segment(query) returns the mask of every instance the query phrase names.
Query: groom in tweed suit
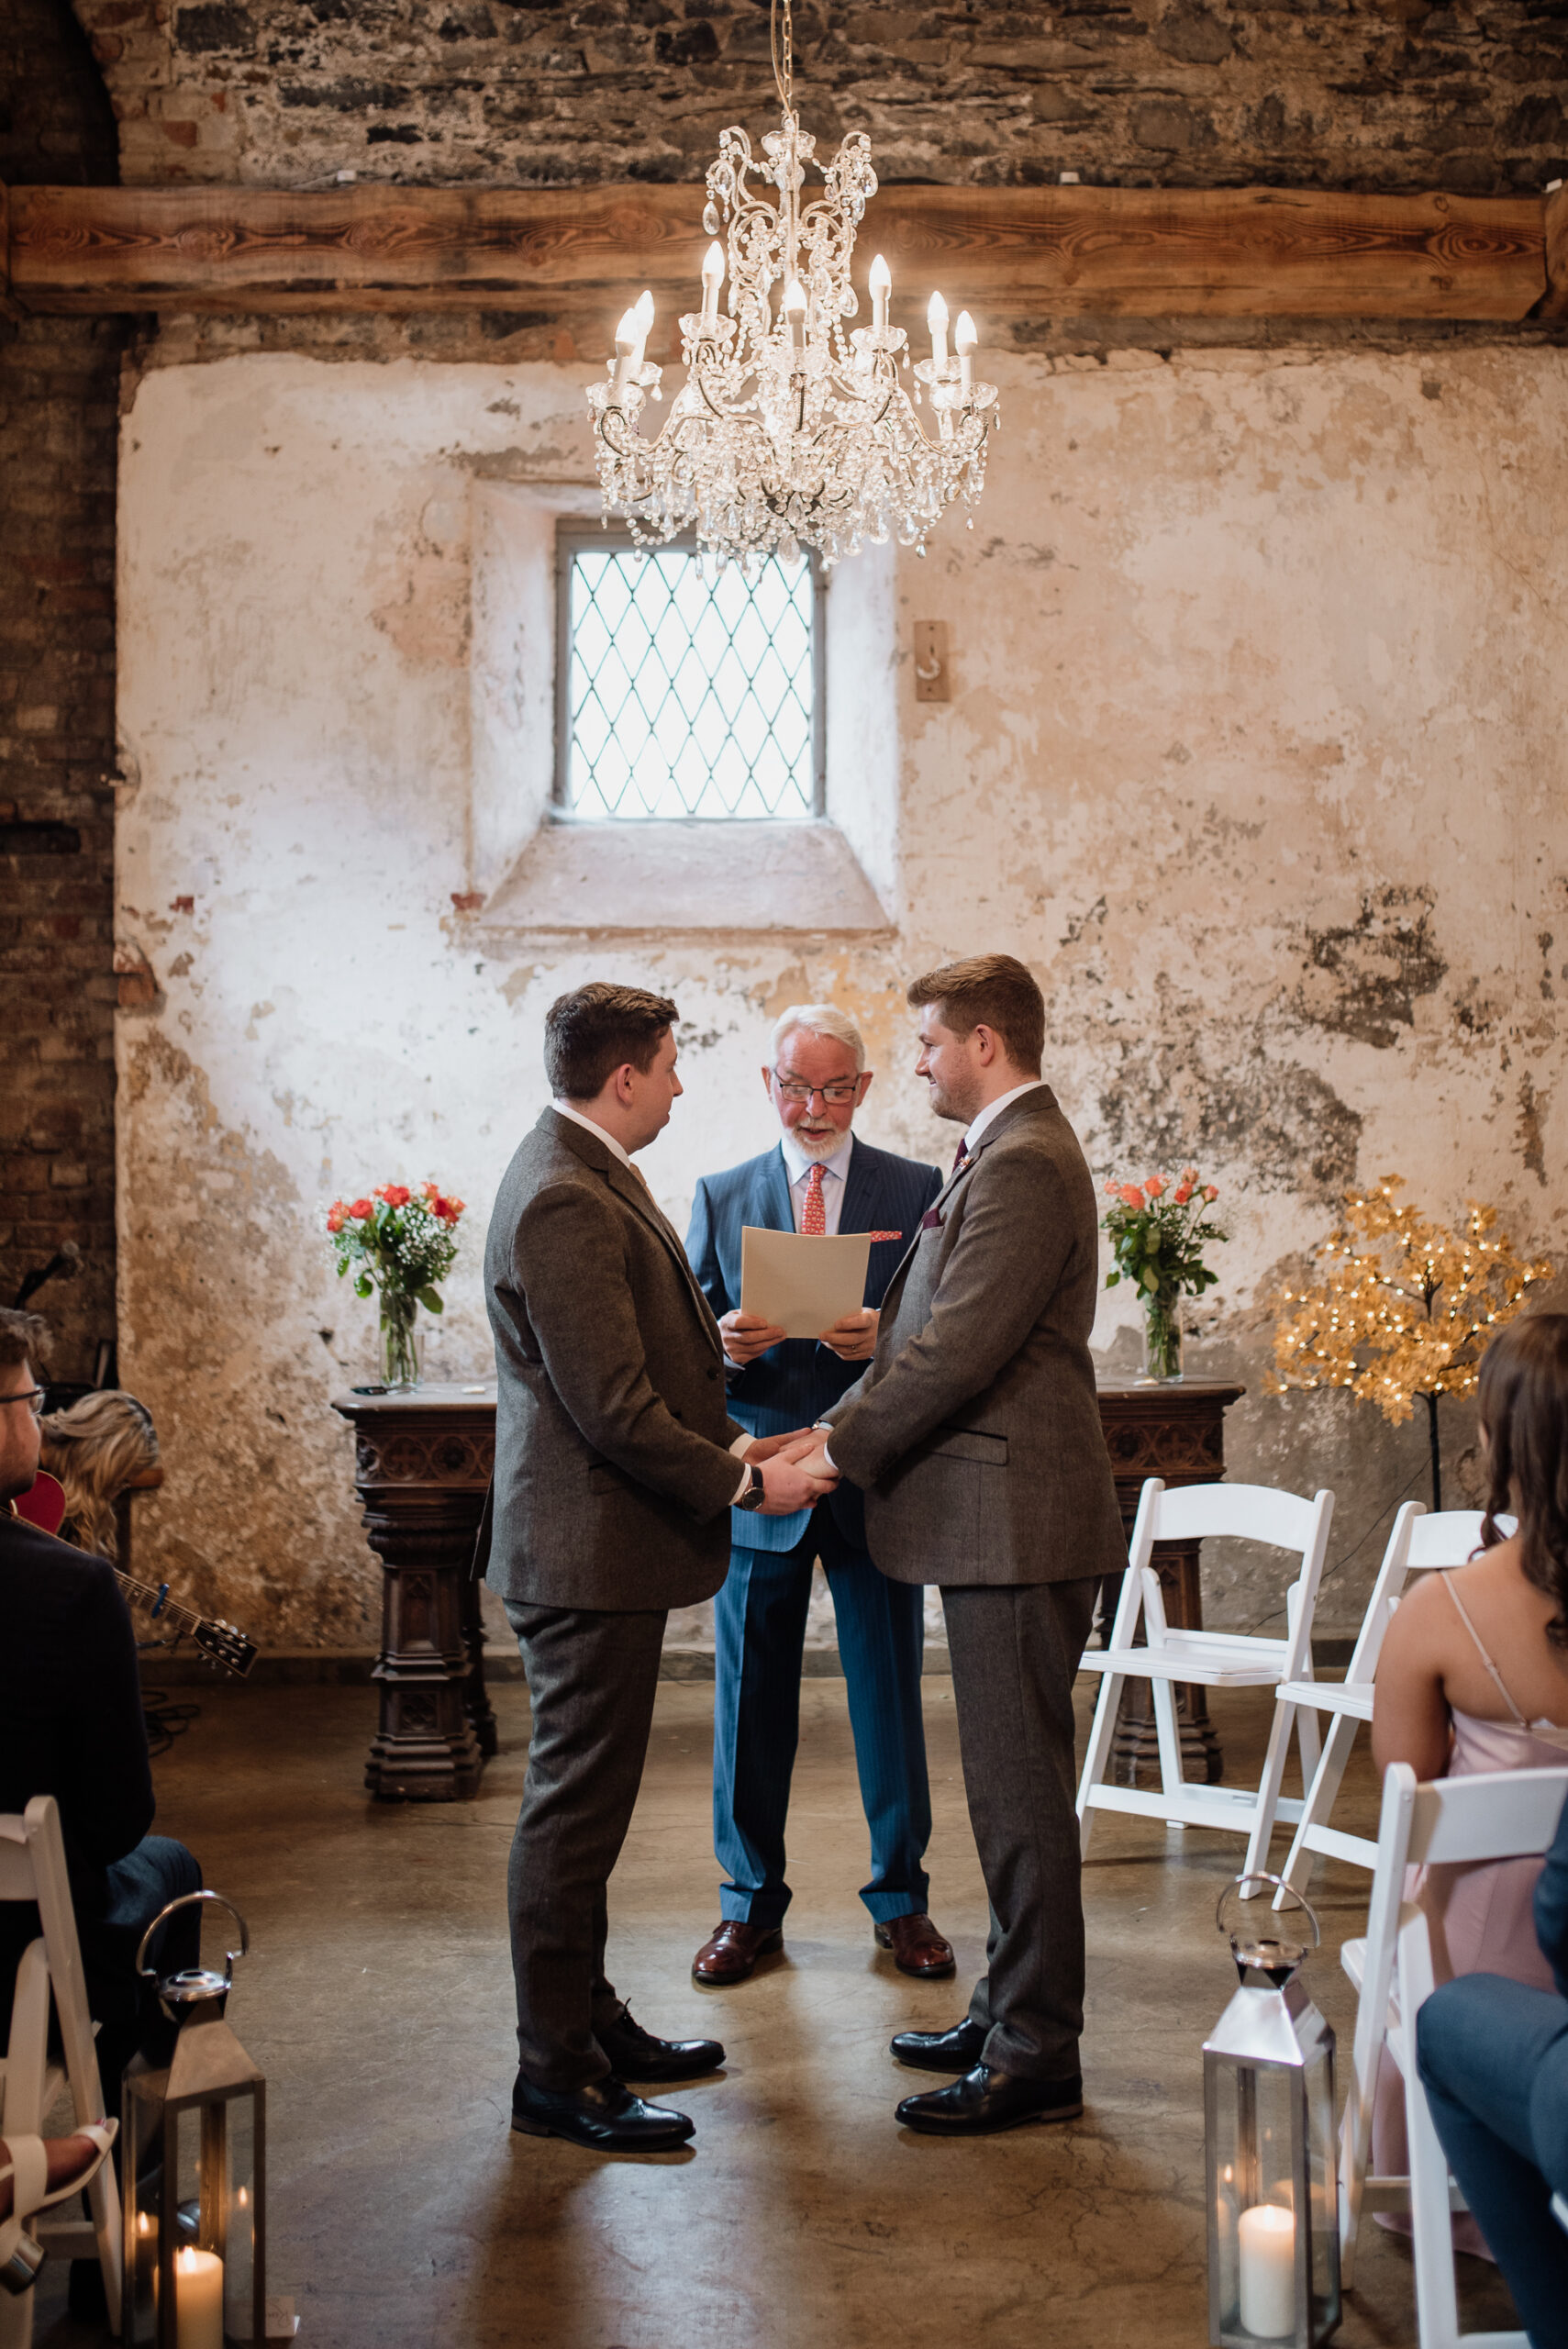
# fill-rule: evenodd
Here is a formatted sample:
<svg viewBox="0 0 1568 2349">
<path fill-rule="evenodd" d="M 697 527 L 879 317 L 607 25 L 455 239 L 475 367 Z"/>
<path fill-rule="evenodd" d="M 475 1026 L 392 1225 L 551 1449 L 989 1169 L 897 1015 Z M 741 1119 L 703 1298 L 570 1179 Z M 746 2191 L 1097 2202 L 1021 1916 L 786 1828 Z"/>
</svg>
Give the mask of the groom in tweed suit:
<svg viewBox="0 0 1568 2349">
<path fill-rule="evenodd" d="M 1040 1074 L 1045 1008 L 1033 976 L 1012 957 L 985 954 L 929 973 L 906 991 L 921 1015 L 919 1060 L 936 1113 L 964 1129 L 952 1175 L 887 1287 L 872 1367 L 825 1415 L 826 1448 L 804 1458 L 863 1489 L 871 1554 L 892 1579 L 941 1586 L 966 1791 L 992 1912 L 986 1966 L 963 2021 L 948 2032 L 898 2034 L 892 2050 L 903 2063 L 959 2076 L 949 2088 L 905 2099 L 896 2115 L 907 2127 L 952 2136 L 986 2133 L 1030 2120 L 1068 2120 L 1083 2109 L 1079 2060 L 1084 1965 L 1071 1691 L 1101 1577 L 1125 1572 L 1127 1556 L 1089 1350 L 1097 1287 L 1097 1201 L 1081 1147 Z"/>
<path fill-rule="evenodd" d="M 661 2040 L 636 2024 L 606 1976 L 606 1887 L 631 1819 L 649 1741 L 666 1610 L 711 1597 L 725 1574 L 730 1508 L 787 1512 L 813 1506 L 832 1475 L 803 1473 L 727 1413 L 720 1335 L 680 1243 L 631 1158 L 662 1130 L 679 1095 L 673 1001 L 642 990 L 594 983 L 556 1000 L 546 1019 L 545 1062 L 555 1099 L 520 1145 L 500 1186 L 486 1243 L 485 1277 L 498 1379 L 495 1471 L 480 1548 L 521 1647 L 533 1709 L 528 1766 L 507 1876 L 519 2049 L 512 2126 L 602 2150 L 663 2152 L 694 2133 L 685 2115 L 639 2099 L 625 2083 L 689 2078 L 723 2062 L 718 2042 Z"/>
<path fill-rule="evenodd" d="M 861 1495 L 844 1486 L 811 1510 L 788 1518 L 732 1513 L 730 1568 L 716 1604 L 714 1825 L 716 1854 L 729 1880 L 720 1889 L 720 1924 L 694 1959 L 694 1977 L 706 1987 L 736 1984 L 750 1975 L 759 1955 L 779 1947 L 791 1890 L 785 1879 L 785 1824 L 798 1731 L 802 1653 L 814 1564 L 820 1558 L 832 1598 L 873 1864 L 862 1895 L 878 1939 L 903 1972 L 928 1977 L 952 1972 L 953 1952 L 928 1918 L 924 1854 L 931 1825 L 921 1704 L 924 1590 L 882 1577 L 867 1553 Z M 808 1427 L 853 1383 L 874 1347 L 878 1308 L 889 1277 L 941 1185 L 936 1169 L 864 1144 L 850 1130 L 872 1081 L 859 1028 L 833 1005 L 793 1005 L 775 1021 L 762 1077 L 782 1133 L 764 1154 L 697 1183 L 687 1250 L 725 1341 L 731 1415 L 763 1439 Z M 873 1233 L 862 1308 L 817 1340 L 793 1340 L 740 1309 L 743 1229 L 749 1225 L 788 1231 Z"/>
</svg>

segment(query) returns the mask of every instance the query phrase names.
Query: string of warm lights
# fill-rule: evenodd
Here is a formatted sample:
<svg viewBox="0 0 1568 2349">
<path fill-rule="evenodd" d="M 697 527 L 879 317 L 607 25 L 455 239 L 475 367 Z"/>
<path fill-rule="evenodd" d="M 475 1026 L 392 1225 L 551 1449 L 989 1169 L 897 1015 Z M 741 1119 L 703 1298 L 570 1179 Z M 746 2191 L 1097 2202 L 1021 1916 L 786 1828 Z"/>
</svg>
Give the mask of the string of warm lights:
<svg viewBox="0 0 1568 2349">
<path fill-rule="evenodd" d="M 1529 1286 L 1551 1275 L 1549 1264 L 1524 1259 L 1498 1226 L 1496 1208 L 1471 1201 L 1463 1228 L 1453 1231 L 1394 1195 L 1404 1187 L 1403 1177 L 1390 1174 L 1365 1195 L 1347 1197 L 1344 1218 L 1314 1261 L 1323 1275 L 1310 1288 L 1282 1291 L 1270 1392 L 1339 1386 L 1377 1406 L 1392 1425 L 1410 1419 L 1417 1397 L 1427 1401 L 1436 1504 L 1441 1506 L 1436 1431 L 1438 1397 L 1468 1394 L 1477 1384 L 1480 1360 L 1492 1335 L 1522 1308 Z"/>
</svg>

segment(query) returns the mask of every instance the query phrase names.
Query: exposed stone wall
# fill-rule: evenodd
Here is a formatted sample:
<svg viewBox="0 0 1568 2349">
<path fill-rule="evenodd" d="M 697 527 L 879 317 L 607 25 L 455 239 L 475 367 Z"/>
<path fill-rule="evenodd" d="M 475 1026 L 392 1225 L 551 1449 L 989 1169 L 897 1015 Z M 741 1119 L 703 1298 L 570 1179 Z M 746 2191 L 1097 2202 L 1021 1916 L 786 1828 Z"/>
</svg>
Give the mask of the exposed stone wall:
<svg viewBox="0 0 1568 2349">
<path fill-rule="evenodd" d="M 115 1330 L 112 880 L 113 859 L 115 480 L 117 375 L 123 332 L 118 321 L 0 318 L 0 1302 L 10 1303 L 23 1276 L 71 1240 L 83 1251 L 83 1270 L 72 1285 L 50 1285 L 35 1300 L 56 1327 L 56 1375 L 88 1376 L 97 1342 Z M 64 0 L 7 0 L 0 24 L 0 182 L 112 182 L 117 176 L 115 122 L 91 56 Z"/>
<path fill-rule="evenodd" d="M 1088 183 L 1199 186 L 1245 184 L 1503 192 L 1538 189 L 1568 161 L 1562 17 L 1532 0 L 1430 7 L 1424 0 L 1073 0 L 1051 9 L 960 0 L 931 6 L 808 5 L 796 17 L 797 87 L 809 125 L 823 141 L 864 128 L 886 179 L 1029 184 L 1074 170 Z M 349 167 L 380 178 L 550 184 L 697 176 L 724 122 L 771 111 L 766 0 L 77 0 L 120 115 L 127 180 L 201 179 L 295 185 Z"/>
<path fill-rule="evenodd" d="M 1122 352 L 1108 365 L 1008 357 L 997 364 L 1006 419 L 973 533 L 949 520 L 924 562 L 889 548 L 845 562 L 828 592 L 828 815 L 863 829 L 866 762 L 833 764 L 835 738 L 890 753 L 877 873 L 889 928 L 862 940 L 763 931 L 555 938 L 510 928 L 482 844 L 497 829 L 480 791 L 524 782 L 551 698 L 550 514 L 593 508 L 576 369 L 358 365 L 263 353 L 147 374 L 127 417 L 122 466 L 122 721 L 136 783 L 121 812 L 120 920 L 149 958 L 160 1000 L 121 1015 L 125 1357 L 163 1429 L 170 1485 L 144 1507 L 140 1536 L 184 1596 L 286 1644 L 368 1641 L 377 1586 L 350 1501 L 351 1446 L 327 1401 L 372 1365 L 372 1313 L 333 1278 L 315 1213 L 335 1190 L 433 1175 L 472 1202 L 473 1222 L 428 1367 L 460 1380 L 487 1369 L 479 1240 L 506 1159 L 544 1100 L 540 1022 L 555 993 L 593 974 L 658 985 L 680 1003 L 686 1094 L 645 1163 L 655 1192 L 683 1230 L 695 1177 L 767 1147 L 771 1127 L 755 1073 L 769 1019 L 788 1001 L 839 996 L 862 1013 L 877 1074 L 863 1119 L 868 1138 L 940 1163 L 952 1147 L 916 1080 L 903 978 L 954 952 L 998 946 L 1028 958 L 1049 997 L 1048 1069 L 1101 1177 L 1200 1158 L 1220 1184 L 1233 1236 L 1202 1314 L 1195 1365 L 1245 1380 L 1229 1445 L 1233 1474 L 1340 1495 L 1325 1628 L 1353 1626 L 1400 1488 L 1421 1489 L 1425 1436 L 1336 1395 L 1265 1398 L 1273 1291 L 1330 1227 L 1343 1186 L 1396 1170 L 1433 1212 L 1492 1199 L 1519 1243 L 1561 1261 L 1568 1235 L 1568 1095 L 1560 1074 L 1568 935 L 1568 777 L 1559 692 L 1568 596 L 1568 352 L 1456 351 L 1440 367 L 1412 355 Z M 1219 1553 L 1207 1564 L 1214 1620 L 1254 1625 L 1279 1605 L 1273 1568 L 1239 1576 Z M 954 698 L 915 703 L 910 643 L 916 619 L 948 623 Z M 1104 1297 L 1095 1342 L 1111 1364 L 1137 1364 L 1136 1312 L 1124 1287 Z M 1456 1406 L 1444 1431 L 1460 1494 L 1471 1418 Z M 856 654 L 834 655 L 848 614 Z"/>
</svg>

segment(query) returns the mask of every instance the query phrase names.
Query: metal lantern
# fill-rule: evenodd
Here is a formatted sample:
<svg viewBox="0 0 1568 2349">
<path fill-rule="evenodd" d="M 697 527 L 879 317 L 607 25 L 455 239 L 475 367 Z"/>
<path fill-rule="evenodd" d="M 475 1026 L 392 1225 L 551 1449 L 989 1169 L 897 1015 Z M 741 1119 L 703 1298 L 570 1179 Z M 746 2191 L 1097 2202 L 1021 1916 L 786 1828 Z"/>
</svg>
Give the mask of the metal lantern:
<svg viewBox="0 0 1568 2349">
<path fill-rule="evenodd" d="M 1297 1976 L 1307 1945 L 1285 1935 L 1301 1919 L 1281 1916 L 1280 1902 L 1262 1911 L 1255 1928 L 1240 1921 L 1240 1909 L 1267 1886 L 1297 1906 L 1320 1941 L 1317 1917 L 1307 1902 L 1275 1877 L 1260 1874 L 1237 1878 L 1219 1897 L 1216 1923 L 1228 1934 L 1240 1985 L 1204 2047 L 1210 2341 L 1232 2349 L 1262 2341 L 1314 2349 L 1337 2329 L 1341 2313 L 1333 2081 L 1334 2034 Z"/>
<path fill-rule="evenodd" d="M 138 2056 L 125 2073 L 122 2119 L 124 2244 L 123 2339 L 161 2349 L 224 2349 L 225 2343 L 265 2341 L 265 2083 L 224 2018 L 235 1956 L 248 1954 L 248 1930 L 238 1910 L 216 1894 L 200 1891 L 165 1907 L 143 1937 L 137 1957 L 138 1972 L 156 1983 L 163 2011 L 179 2030 L 169 2068 L 152 2070 Z M 196 1966 L 161 1978 L 144 1963 L 153 1937 L 178 1910 L 200 1904 L 224 1908 L 239 1925 L 239 1949 L 228 1951 L 222 1974 Z"/>
</svg>

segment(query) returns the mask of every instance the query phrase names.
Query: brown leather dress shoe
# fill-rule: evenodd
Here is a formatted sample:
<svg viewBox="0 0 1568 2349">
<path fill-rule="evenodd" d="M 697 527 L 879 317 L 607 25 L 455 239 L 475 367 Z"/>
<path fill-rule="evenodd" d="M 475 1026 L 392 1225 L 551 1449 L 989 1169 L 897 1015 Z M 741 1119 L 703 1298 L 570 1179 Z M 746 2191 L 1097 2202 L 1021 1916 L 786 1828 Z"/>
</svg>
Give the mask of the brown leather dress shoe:
<svg viewBox="0 0 1568 2349">
<path fill-rule="evenodd" d="M 937 1930 L 929 1915 L 922 1912 L 902 1916 L 874 1925 L 876 1945 L 892 1951 L 897 1969 L 918 1978 L 937 1978 L 951 1975 L 955 1969 L 955 1956 L 951 1946 Z"/>
<path fill-rule="evenodd" d="M 762 1928 L 740 1920 L 724 1920 L 697 1953 L 692 1964 L 693 1979 L 703 1987 L 728 1987 L 748 1979 L 760 1957 L 783 1949 L 783 1928 Z"/>
</svg>

